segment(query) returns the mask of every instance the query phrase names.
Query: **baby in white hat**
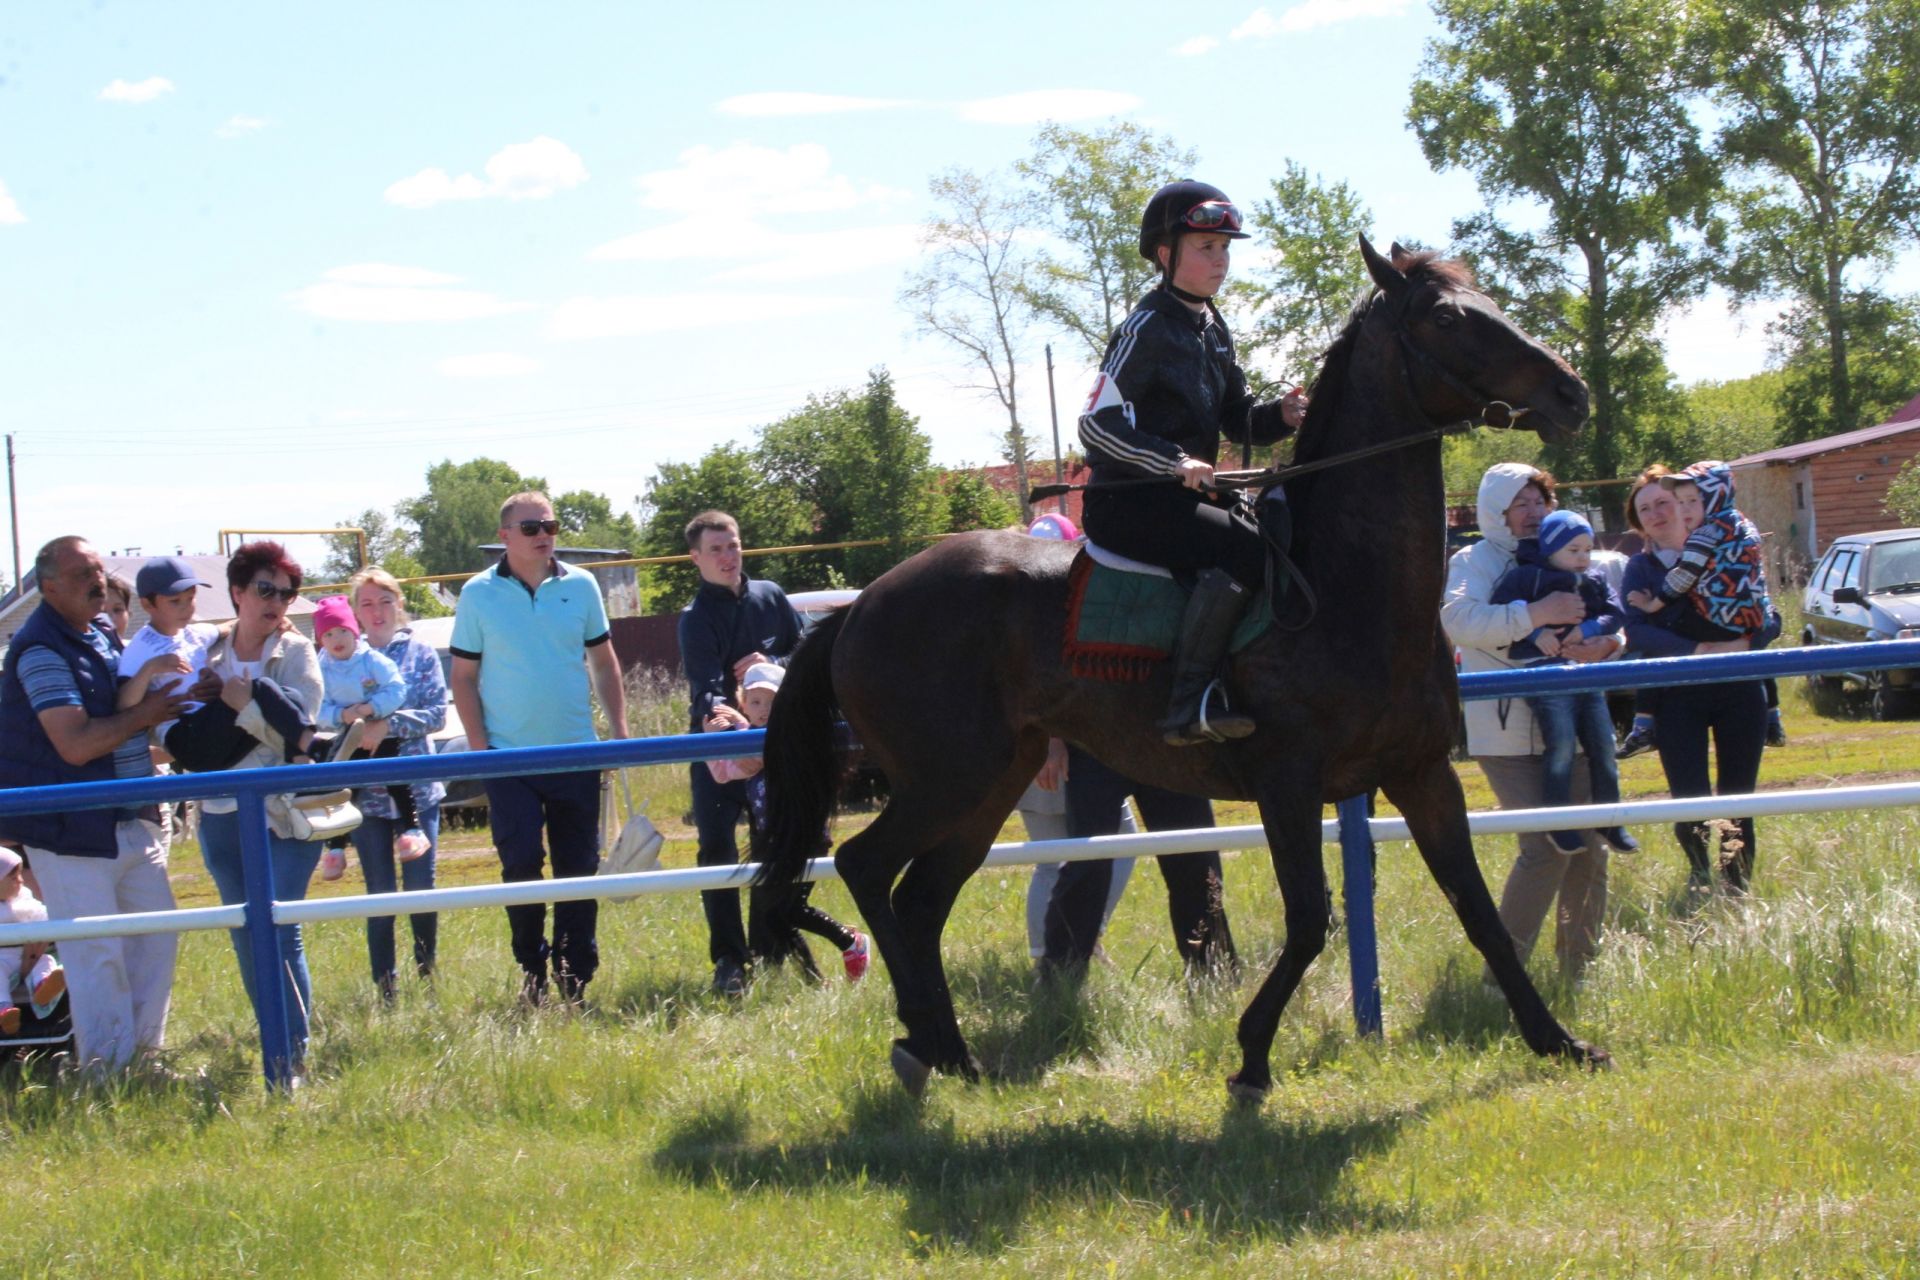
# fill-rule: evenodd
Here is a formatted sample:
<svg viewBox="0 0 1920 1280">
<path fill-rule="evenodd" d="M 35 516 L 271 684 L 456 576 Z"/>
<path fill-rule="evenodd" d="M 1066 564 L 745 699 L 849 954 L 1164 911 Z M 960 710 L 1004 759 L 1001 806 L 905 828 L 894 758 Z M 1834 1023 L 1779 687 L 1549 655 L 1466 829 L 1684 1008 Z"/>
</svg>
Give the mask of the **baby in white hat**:
<svg viewBox="0 0 1920 1280">
<path fill-rule="evenodd" d="M 0 1033 L 12 1035 L 19 1030 L 22 1016 L 11 995 L 23 972 L 36 1015 L 46 1016 L 66 989 L 65 974 L 56 957 L 51 954 L 46 943 L 29 943 L 0 947 Z M 24 864 L 18 852 L 0 847 L 0 924 L 45 922 L 48 916 L 45 906 L 25 884 L 23 874 Z"/>
</svg>

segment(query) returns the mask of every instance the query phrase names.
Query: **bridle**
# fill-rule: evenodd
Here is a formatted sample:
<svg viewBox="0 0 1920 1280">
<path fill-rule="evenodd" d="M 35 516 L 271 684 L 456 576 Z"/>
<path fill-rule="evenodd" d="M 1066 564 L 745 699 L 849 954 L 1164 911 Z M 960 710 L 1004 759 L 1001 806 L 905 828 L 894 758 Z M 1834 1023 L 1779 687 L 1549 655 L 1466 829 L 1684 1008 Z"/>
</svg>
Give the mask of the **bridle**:
<svg viewBox="0 0 1920 1280">
<path fill-rule="evenodd" d="M 1408 332 L 1407 313 L 1411 297 L 1411 291 L 1390 316 L 1389 321 L 1402 354 L 1402 375 L 1414 404 L 1419 404 L 1419 389 L 1415 386 L 1412 369 L 1416 364 L 1466 401 L 1480 406 L 1478 420 L 1466 417 L 1419 435 L 1417 439 L 1435 438 L 1483 425 L 1495 429 L 1511 429 L 1534 410 L 1526 406 L 1516 408 L 1507 402 L 1489 396 L 1460 377 L 1415 343 Z"/>
</svg>

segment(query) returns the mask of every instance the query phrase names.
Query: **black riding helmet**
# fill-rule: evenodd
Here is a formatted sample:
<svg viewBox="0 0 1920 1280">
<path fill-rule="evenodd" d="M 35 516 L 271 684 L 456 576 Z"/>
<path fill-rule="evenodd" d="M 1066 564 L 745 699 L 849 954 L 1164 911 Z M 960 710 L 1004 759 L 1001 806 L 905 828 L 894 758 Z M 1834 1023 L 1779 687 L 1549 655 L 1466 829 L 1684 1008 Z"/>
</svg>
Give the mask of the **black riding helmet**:
<svg viewBox="0 0 1920 1280">
<path fill-rule="evenodd" d="M 1251 238 L 1241 228 L 1241 214 L 1224 192 L 1212 185 L 1192 180 L 1183 180 L 1163 185 L 1148 201 L 1142 219 L 1139 243 L 1139 255 L 1158 266 L 1156 247 L 1163 243 L 1175 243 L 1179 234 L 1190 231 L 1221 234 L 1233 239 Z"/>
</svg>

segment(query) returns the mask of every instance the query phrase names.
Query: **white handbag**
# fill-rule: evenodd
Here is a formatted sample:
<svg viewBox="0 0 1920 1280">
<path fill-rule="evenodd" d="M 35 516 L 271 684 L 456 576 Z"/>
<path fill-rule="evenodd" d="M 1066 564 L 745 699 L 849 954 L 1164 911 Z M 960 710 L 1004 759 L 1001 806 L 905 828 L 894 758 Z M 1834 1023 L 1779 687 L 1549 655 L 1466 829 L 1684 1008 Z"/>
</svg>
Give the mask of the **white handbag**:
<svg viewBox="0 0 1920 1280">
<path fill-rule="evenodd" d="M 664 838 L 647 816 L 644 809 L 635 810 L 625 772 L 621 769 L 618 773 L 622 793 L 629 815 L 599 866 L 599 875 L 621 875 L 660 870 L 660 851 L 664 843 Z"/>
<path fill-rule="evenodd" d="M 323 794 L 294 796 L 289 799 L 286 812 L 291 838 L 300 841 L 324 841 L 350 833 L 362 823 L 362 814 L 352 802 L 352 792 L 347 788 Z"/>
</svg>

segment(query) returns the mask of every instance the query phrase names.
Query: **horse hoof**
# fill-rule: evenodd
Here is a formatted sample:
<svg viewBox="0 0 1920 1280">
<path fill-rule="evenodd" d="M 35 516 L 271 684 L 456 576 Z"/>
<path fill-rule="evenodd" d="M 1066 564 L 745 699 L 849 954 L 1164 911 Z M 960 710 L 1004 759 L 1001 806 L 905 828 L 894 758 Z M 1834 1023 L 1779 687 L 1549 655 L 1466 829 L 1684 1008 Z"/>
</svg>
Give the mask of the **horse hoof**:
<svg viewBox="0 0 1920 1280">
<path fill-rule="evenodd" d="M 1590 1071 L 1595 1072 L 1612 1069 L 1615 1064 L 1609 1052 L 1600 1047 L 1576 1040 L 1572 1045 L 1568 1055 Z"/>
<path fill-rule="evenodd" d="M 1237 1076 L 1227 1078 L 1227 1086 L 1230 1099 L 1233 1104 L 1244 1109 L 1258 1109 L 1263 1106 L 1270 1093 L 1270 1087 L 1253 1085 L 1244 1082 Z"/>
<path fill-rule="evenodd" d="M 890 1063 L 903 1086 L 912 1098 L 918 1100 L 923 1097 L 931 1074 L 931 1068 L 907 1049 L 902 1042 L 896 1041 L 891 1048 Z"/>
</svg>

